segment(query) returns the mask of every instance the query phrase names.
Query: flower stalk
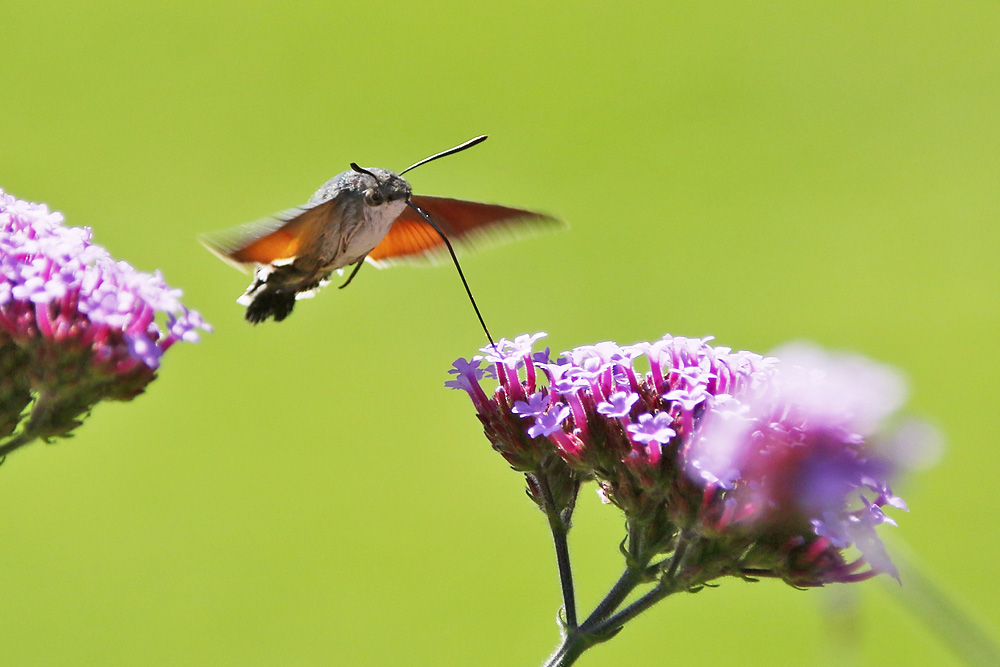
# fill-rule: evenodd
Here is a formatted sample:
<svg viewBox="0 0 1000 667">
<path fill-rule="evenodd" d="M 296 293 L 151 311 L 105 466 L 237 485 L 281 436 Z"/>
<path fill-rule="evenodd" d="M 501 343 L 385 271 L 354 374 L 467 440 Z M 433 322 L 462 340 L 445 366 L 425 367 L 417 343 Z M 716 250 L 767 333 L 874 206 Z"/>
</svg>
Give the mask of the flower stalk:
<svg viewBox="0 0 1000 667">
<path fill-rule="evenodd" d="M 529 485 L 537 486 L 542 503 L 542 507 L 547 517 L 554 544 L 563 600 L 564 623 L 566 628 L 570 630 L 577 628 L 577 621 L 575 595 L 568 545 L 568 535 L 570 524 L 571 509 L 560 512 L 556 505 L 548 480 L 543 476 L 529 475 Z"/>
</svg>

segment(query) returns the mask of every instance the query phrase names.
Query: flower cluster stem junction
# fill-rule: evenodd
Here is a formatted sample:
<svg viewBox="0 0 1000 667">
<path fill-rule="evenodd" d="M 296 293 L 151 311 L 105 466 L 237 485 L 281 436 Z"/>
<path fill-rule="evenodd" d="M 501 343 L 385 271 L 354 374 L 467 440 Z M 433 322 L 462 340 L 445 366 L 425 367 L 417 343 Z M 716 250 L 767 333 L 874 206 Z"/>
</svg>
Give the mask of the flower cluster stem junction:
<svg viewBox="0 0 1000 667">
<path fill-rule="evenodd" d="M 682 581 L 677 576 L 688 544 L 682 535 L 672 556 L 666 560 L 666 571 L 653 588 L 620 611 L 615 612 L 637 587 L 651 579 L 649 572 L 655 553 L 643 548 L 643 528 L 635 524 L 629 526 L 627 567 L 609 592 L 581 624 L 577 624 L 573 580 L 570 564 L 567 538 L 569 525 L 559 514 L 553 502 L 543 475 L 538 481 L 543 493 L 545 508 L 556 549 L 557 560 L 564 601 L 565 619 L 562 642 L 542 667 L 569 667 L 591 646 L 609 640 L 624 628 L 625 624 L 659 601 L 673 593 L 691 588 L 691 582 Z"/>
</svg>

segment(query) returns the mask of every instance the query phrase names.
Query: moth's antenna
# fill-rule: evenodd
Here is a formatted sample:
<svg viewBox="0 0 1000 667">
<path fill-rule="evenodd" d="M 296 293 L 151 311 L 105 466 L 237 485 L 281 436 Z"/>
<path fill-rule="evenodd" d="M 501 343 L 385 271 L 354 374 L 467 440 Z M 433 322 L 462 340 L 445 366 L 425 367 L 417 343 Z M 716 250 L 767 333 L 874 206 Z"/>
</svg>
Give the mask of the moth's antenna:
<svg viewBox="0 0 1000 667">
<path fill-rule="evenodd" d="M 424 211 L 409 199 L 405 202 L 422 217 L 434 230 L 441 238 L 444 242 L 458 271 L 460 277 L 482 327 L 490 343 L 495 349 L 496 345 L 479 310 L 449 239 L 446 235 L 431 219 Z M 462 146 L 452 150 L 427 159 L 429 160 L 469 146 L 485 139 L 486 137 L 482 136 L 472 142 L 468 142 Z"/>
<path fill-rule="evenodd" d="M 355 172 L 368 175 L 375 179 L 376 183 L 379 183 L 379 179 L 375 174 L 370 171 L 359 166 L 356 163 L 352 162 L 350 164 L 351 169 Z"/>
<path fill-rule="evenodd" d="M 471 139 L 458 146 L 436 154 L 426 158 L 408 167 L 398 174 L 401 175 L 422 165 L 437 159 L 443 157 L 462 151 L 486 140 L 488 135 L 482 135 Z M 358 170 L 353 163 L 352 166 L 357 172 Z"/>
</svg>

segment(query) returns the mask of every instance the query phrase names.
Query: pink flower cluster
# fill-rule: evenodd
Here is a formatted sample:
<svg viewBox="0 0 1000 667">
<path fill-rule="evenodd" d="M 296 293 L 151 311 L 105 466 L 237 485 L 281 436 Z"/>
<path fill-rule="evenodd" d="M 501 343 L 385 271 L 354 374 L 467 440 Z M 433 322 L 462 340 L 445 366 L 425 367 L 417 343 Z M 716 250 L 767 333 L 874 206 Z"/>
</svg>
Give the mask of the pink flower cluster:
<svg viewBox="0 0 1000 667">
<path fill-rule="evenodd" d="M 557 458 L 570 475 L 598 481 L 602 497 L 621 508 L 630 524 L 642 524 L 664 554 L 676 548 L 682 539 L 702 554 L 700 566 L 716 575 L 779 577 L 799 587 L 860 580 L 881 572 L 897 575 L 874 529 L 881 523 L 891 523 L 882 507 L 906 508 L 888 485 L 899 464 L 875 449 L 887 420 L 902 404 L 904 385 L 894 371 L 863 358 L 828 354 L 812 348 L 791 349 L 784 360 L 707 344 L 709 340 L 667 336 L 655 342 L 623 346 L 608 342 L 579 347 L 551 360 L 548 350 L 534 354 L 532 347 L 543 334 L 534 334 L 482 349 L 483 355 L 455 363 L 448 386 L 468 391 L 491 444 L 518 470 L 529 473 Z M 481 380 L 488 375 L 499 381 L 491 397 L 482 389 Z"/>
<path fill-rule="evenodd" d="M 104 248 L 92 243 L 90 229 L 65 227 L 60 213 L 50 212 L 46 206 L 22 201 L 0 191 L 0 438 L 14 432 L 24 409 L 34 398 L 44 398 L 46 414 L 33 416 L 39 437 L 62 435 L 78 423 L 77 417 L 103 398 L 127 400 L 140 393 L 155 376 L 162 354 L 178 341 L 197 341 L 199 330 L 211 330 L 197 312 L 185 309 L 179 301 L 180 291 L 169 287 L 159 273 L 140 273 L 125 262 L 115 261 Z M 162 326 L 156 322 L 157 313 L 166 313 L 166 322 Z"/>
</svg>

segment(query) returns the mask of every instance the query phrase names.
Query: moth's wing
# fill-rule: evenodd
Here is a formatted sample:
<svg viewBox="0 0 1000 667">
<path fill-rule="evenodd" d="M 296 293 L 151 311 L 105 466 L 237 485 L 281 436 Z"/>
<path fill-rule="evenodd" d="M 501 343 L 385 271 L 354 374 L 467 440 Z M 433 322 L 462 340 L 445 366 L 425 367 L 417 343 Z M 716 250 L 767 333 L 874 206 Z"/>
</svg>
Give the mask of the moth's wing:
<svg viewBox="0 0 1000 667">
<path fill-rule="evenodd" d="M 562 222 L 546 214 L 498 205 L 431 196 L 413 195 L 411 201 L 426 212 L 435 223 L 449 238 L 456 250 L 474 251 L 533 234 L 543 229 L 565 226 Z M 435 230 L 415 211 L 408 205 L 394 222 L 386 236 L 366 257 L 376 267 L 399 263 L 433 263 L 448 257 L 446 246 Z"/>
<path fill-rule="evenodd" d="M 227 263 L 247 273 L 254 265 L 293 260 L 299 253 L 301 248 L 324 226 L 335 222 L 337 197 L 311 207 L 290 209 L 275 215 L 218 232 L 201 235 L 198 240 L 211 252 Z"/>
</svg>

